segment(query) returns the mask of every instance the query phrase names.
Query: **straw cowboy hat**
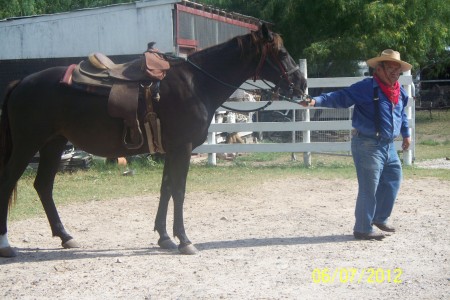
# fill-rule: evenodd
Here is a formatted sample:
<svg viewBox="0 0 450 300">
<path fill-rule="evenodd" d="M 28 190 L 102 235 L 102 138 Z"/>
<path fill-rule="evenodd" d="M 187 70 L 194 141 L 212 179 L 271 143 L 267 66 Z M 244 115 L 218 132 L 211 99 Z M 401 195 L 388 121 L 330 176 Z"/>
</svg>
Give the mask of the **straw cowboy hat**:
<svg viewBox="0 0 450 300">
<path fill-rule="evenodd" d="M 366 61 L 367 65 L 371 67 L 372 68 L 376 68 L 376 67 L 379 62 L 386 61 L 390 61 L 395 62 L 400 64 L 402 72 L 406 71 L 411 70 L 412 66 L 412 65 L 408 63 L 401 60 L 400 57 L 400 53 L 391 49 L 386 49 L 381 52 L 381 55 L 370 59 Z"/>
</svg>

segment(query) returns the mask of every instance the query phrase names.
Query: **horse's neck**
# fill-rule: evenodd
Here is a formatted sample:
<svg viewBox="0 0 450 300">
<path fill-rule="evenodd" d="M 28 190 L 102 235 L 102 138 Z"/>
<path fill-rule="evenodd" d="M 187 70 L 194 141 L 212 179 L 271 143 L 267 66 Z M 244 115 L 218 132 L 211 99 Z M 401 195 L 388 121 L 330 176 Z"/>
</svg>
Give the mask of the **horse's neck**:
<svg viewBox="0 0 450 300">
<path fill-rule="evenodd" d="M 201 86 L 208 86 L 209 88 L 205 90 L 206 95 L 213 106 L 218 107 L 229 98 L 230 95 L 252 75 L 256 66 L 255 62 L 250 57 L 242 55 L 242 51 L 237 45 L 233 46 L 229 45 L 228 47 L 222 45 L 214 48 L 211 48 L 207 54 L 198 57 L 198 66 L 204 71 L 196 73 L 197 78 L 202 81 Z M 205 80 L 208 82 L 205 84 Z"/>
</svg>

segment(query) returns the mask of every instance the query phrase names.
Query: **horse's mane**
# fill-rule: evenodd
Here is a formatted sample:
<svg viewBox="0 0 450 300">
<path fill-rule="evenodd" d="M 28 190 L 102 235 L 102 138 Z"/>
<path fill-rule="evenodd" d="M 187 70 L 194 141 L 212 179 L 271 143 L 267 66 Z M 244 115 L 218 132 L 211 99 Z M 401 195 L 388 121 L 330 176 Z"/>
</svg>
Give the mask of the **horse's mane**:
<svg viewBox="0 0 450 300">
<path fill-rule="evenodd" d="M 267 40 L 261 37 L 259 32 L 251 32 L 250 35 L 251 43 L 255 46 L 257 55 L 261 54 L 263 47 L 267 46 L 271 47 L 268 49 L 275 54 L 276 54 L 282 49 L 283 45 L 283 40 L 279 34 L 275 33 L 271 33 L 272 37 L 272 40 L 268 42 Z M 237 37 L 239 46 L 242 50 L 244 50 L 245 36 L 239 36 L 241 37 Z M 244 53 L 244 51 L 243 51 L 242 55 L 250 55 L 250 53 Z"/>
<path fill-rule="evenodd" d="M 201 50 L 195 52 L 188 55 L 188 58 L 192 58 L 199 57 L 206 55 L 208 55 L 211 53 L 224 48 L 228 47 L 228 42 L 229 42 L 237 38 L 237 37 L 231 39 L 226 42 L 216 45 L 211 46 Z"/>
<path fill-rule="evenodd" d="M 250 42 L 255 46 L 256 50 L 256 54 L 261 53 L 263 44 L 266 42 L 258 33 L 254 31 L 250 33 L 232 38 L 227 42 L 217 45 L 211 46 L 207 48 L 201 50 L 188 55 L 188 58 L 192 58 L 199 57 L 206 55 L 214 51 L 220 50 L 228 46 L 228 42 L 235 40 L 237 41 L 238 46 L 241 50 L 244 56 L 250 53 L 244 53 L 246 39 L 250 39 Z M 280 35 L 276 33 L 272 33 L 273 40 L 270 43 L 272 47 L 271 51 L 272 49 L 276 54 L 283 46 L 283 40 Z"/>
<path fill-rule="evenodd" d="M 276 33 L 272 33 L 272 40 L 270 43 L 272 47 L 272 49 L 276 54 L 283 46 L 283 40 L 280 35 Z M 253 43 L 258 46 L 257 48 L 259 52 L 262 48 L 263 43 L 264 45 L 265 40 L 259 36 L 257 32 L 251 32 L 251 38 Z M 242 42 L 243 41 L 239 42 L 242 43 Z"/>
</svg>

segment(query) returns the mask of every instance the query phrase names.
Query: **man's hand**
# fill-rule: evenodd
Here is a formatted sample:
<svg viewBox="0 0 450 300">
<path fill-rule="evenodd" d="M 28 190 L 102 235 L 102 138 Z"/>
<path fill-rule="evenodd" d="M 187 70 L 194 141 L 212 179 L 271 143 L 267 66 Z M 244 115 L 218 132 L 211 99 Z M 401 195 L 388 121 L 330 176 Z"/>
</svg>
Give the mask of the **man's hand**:
<svg viewBox="0 0 450 300">
<path fill-rule="evenodd" d="M 299 104 L 305 107 L 311 107 L 315 105 L 315 100 L 313 98 L 309 98 L 309 96 L 307 99 L 299 102 Z"/>
<path fill-rule="evenodd" d="M 411 138 L 409 137 L 405 137 L 407 138 L 403 138 L 402 147 L 402 148 L 404 151 L 408 150 L 411 143 Z"/>
</svg>

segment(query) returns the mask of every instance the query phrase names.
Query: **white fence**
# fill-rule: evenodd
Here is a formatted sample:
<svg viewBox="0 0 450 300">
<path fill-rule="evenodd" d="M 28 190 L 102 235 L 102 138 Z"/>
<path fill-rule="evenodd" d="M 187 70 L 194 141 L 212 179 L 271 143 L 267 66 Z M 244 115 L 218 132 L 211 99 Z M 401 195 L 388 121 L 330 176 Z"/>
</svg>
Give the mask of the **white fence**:
<svg viewBox="0 0 450 300">
<path fill-rule="evenodd" d="M 209 164 L 216 165 L 216 153 L 279 152 L 304 153 L 304 161 L 307 166 L 311 166 L 311 153 L 318 152 L 351 152 L 350 140 L 352 107 L 336 113 L 337 109 L 321 108 L 305 108 L 297 104 L 285 101 L 275 101 L 264 110 L 267 111 L 289 111 L 291 121 L 285 122 L 267 122 L 215 123 L 215 117 L 209 128 L 208 140 L 202 145 L 194 149 L 193 153 L 209 153 Z M 232 133 L 235 132 L 251 132 L 258 133 L 265 132 L 292 133 L 289 142 L 277 143 L 260 142 L 256 143 L 232 144 L 216 143 L 217 133 Z M 399 82 L 405 87 L 410 98 L 406 112 L 408 117 L 412 140 L 410 150 L 403 151 L 403 163 L 411 166 L 415 145 L 414 131 L 415 127 L 415 118 L 414 101 L 412 97 L 413 86 L 412 77 L 409 72 L 400 77 Z M 339 78 L 314 78 L 308 79 L 308 88 L 340 88 L 348 86 L 364 78 L 365 77 L 343 77 Z M 268 102 L 261 101 L 259 102 L 224 102 L 225 106 L 239 110 L 257 109 Z M 321 132 L 334 133 L 335 141 L 322 141 L 317 135 Z M 320 115 L 318 111 L 337 116 L 328 121 L 316 116 Z M 301 60 L 300 65 L 302 72 L 306 75 L 306 61 Z M 401 141 L 395 141 L 396 150 L 401 151 Z M 221 106 L 217 111 L 228 111 Z"/>
</svg>

